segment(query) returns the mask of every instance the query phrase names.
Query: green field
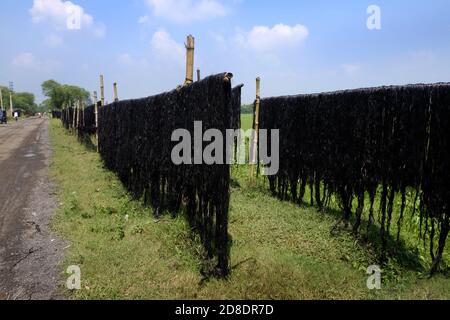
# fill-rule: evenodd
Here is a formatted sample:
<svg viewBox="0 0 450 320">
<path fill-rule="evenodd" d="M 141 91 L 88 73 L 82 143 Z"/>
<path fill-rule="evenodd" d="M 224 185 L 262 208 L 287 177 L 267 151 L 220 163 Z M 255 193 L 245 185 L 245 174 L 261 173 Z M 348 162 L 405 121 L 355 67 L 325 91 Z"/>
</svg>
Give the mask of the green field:
<svg viewBox="0 0 450 320">
<path fill-rule="evenodd" d="M 382 289 L 377 291 L 368 290 L 366 284 L 366 268 L 377 262 L 372 248 L 347 232 L 334 237 L 329 231 L 339 218 L 339 214 L 332 212 L 318 212 L 315 208 L 298 206 L 272 198 L 262 180 L 257 187 L 250 187 L 247 178 L 248 167 L 233 167 L 232 172 L 234 180 L 230 208 L 230 232 L 233 242 L 231 254 L 232 273 L 228 280 L 203 280 L 199 272 L 201 245 L 196 237 L 192 235 L 183 217 L 154 220 L 151 209 L 142 207 L 141 202 L 131 199 L 114 174 L 104 169 L 98 155 L 79 144 L 76 138 L 65 131 L 58 120 L 51 120 L 51 135 L 54 154 L 51 169 L 52 175 L 58 184 L 60 206 L 53 224 L 56 231 L 69 241 L 71 245 L 61 269 L 62 274 L 69 265 L 80 265 L 82 273 L 82 290 L 67 293 L 75 298 L 86 299 L 450 299 L 450 278 L 443 275 L 428 279 L 423 271 L 412 268 L 401 261 L 392 261 L 384 271 Z M 243 117 L 243 127 L 251 127 L 251 114 Z M 415 242 L 416 236 L 412 234 L 407 239 L 412 247 Z"/>
</svg>

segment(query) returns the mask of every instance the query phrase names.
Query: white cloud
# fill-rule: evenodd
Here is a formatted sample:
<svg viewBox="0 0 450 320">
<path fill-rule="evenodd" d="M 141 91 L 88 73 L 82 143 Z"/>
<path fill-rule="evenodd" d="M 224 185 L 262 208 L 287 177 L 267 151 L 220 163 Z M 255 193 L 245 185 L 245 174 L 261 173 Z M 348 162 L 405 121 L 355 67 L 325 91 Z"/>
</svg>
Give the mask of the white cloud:
<svg viewBox="0 0 450 320">
<path fill-rule="evenodd" d="M 226 16 L 229 11 L 220 1 L 216 0 L 146 0 L 147 4 L 152 10 L 155 16 L 175 22 L 181 23 L 194 21 L 211 19 Z"/>
<path fill-rule="evenodd" d="M 46 38 L 46 44 L 51 47 L 60 47 L 63 43 L 63 39 L 60 35 L 56 34 L 49 34 Z"/>
<path fill-rule="evenodd" d="M 27 67 L 34 66 L 36 65 L 35 60 L 35 59 L 32 53 L 25 52 L 27 53 L 21 53 L 14 57 L 13 60 L 12 64 L 15 66 Z"/>
<path fill-rule="evenodd" d="M 32 53 L 28 52 L 23 52 L 15 56 L 12 61 L 12 66 L 16 68 L 38 71 L 50 71 L 58 67 L 60 65 L 56 62 L 51 60 L 40 60 L 35 57 Z"/>
<path fill-rule="evenodd" d="M 416 51 L 413 51 L 409 52 L 409 57 L 413 60 L 426 61 L 430 61 L 435 60 L 436 56 L 435 55 L 432 51 L 428 50 L 420 50 Z"/>
<path fill-rule="evenodd" d="M 238 45 L 245 48 L 250 48 L 259 51 L 271 51 L 297 45 L 306 40 L 309 35 L 309 31 L 305 26 L 298 24 L 294 26 L 290 26 L 283 24 L 277 24 L 271 28 L 266 26 L 256 26 L 249 32 L 238 30 L 234 38 Z"/>
<path fill-rule="evenodd" d="M 58 0 L 33 0 L 33 6 L 29 11 L 33 22 L 37 24 L 42 23 L 49 23 L 58 31 L 62 31 L 67 30 L 71 31 L 78 30 L 88 30 L 97 37 L 102 37 L 105 33 L 105 29 L 104 25 L 95 22 L 93 17 L 85 12 L 81 6 L 77 5 L 70 1 Z"/>
<path fill-rule="evenodd" d="M 126 53 L 122 54 L 120 54 L 117 58 L 117 60 L 120 64 L 125 65 L 131 65 L 133 62 L 133 60 L 130 54 Z"/>
<path fill-rule="evenodd" d="M 147 15 L 143 15 L 145 16 L 141 16 L 138 21 L 139 24 L 145 24 L 149 22 L 150 21 L 150 17 Z"/>
<path fill-rule="evenodd" d="M 350 75 L 356 74 L 356 73 L 360 71 L 361 68 L 360 65 L 354 64 L 346 64 L 342 65 L 342 67 L 345 72 L 346 73 Z"/>
<path fill-rule="evenodd" d="M 219 44 L 224 44 L 226 41 L 225 36 L 222 35 L 222 34 L 214 32 L 215 31 L 209 31 L 209 34 L 212 39 Z"/>
<path fill-rule="evenodd" d="M 155 33 L 152 38 L 151 44 L 153 52 L 160 61 L 177 63 L 178 64 L 183 64 L 184 58 L 185 49 L 183 45 L 179 43 L 172 39 L 171 35 L 161 28 L 160 30 Z"/>
<path fill-rule="evenodd" d="M 106 32 L 106 26 L 102 23 L 97 23 L 93 29 L 92 30 L 93 33 L 95 37 L 101 38 L 105 36 Z"/>
</svg>

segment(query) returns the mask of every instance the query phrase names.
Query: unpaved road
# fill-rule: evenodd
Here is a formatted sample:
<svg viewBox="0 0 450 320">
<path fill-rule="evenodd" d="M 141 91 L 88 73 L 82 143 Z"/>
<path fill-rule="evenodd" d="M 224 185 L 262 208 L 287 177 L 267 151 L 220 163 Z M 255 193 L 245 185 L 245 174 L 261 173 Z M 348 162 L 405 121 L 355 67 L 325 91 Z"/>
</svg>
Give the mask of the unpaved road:
<svg viewBox="0 0 450 320">
<path fill-rule="evenodd" d="M 27 120 L 0 126 L 0 299 L 22 300 L 29 299 L 63 299 L 61 292 L 60 274 L 58 264 L 63 256 L 64 243 L 50 231 L 49 223 L 57 205 L 54 189 L 48 175 L 51 151 L 49 140 L 48 125 L 48 120 L 44 119 L 33 118 Z"/>
</svg>

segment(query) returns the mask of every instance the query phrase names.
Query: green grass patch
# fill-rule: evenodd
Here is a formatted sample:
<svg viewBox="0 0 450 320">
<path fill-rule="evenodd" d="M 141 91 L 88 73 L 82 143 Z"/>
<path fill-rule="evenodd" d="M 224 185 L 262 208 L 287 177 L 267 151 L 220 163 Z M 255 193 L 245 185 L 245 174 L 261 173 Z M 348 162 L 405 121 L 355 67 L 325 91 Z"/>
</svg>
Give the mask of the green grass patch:
<svg viewBox="0 0 450 320">
<path fill-rule="evenodd" d="M 243 130 L 247 130 L 252 129 L 253 125 L 253 115 L 251 114 L 242 114 L 241 117 L 241 126 Z"/>
<path fill-rule="evenodd" d="M 82 290 L 67 293 L 76 299 L 385 299 L 450 299 L 450 280 L 440 275 L 430 280 L 420 278 L 416 272 L 396 265 L 395 276 L 387 276 L 380 291 L 369 291 L 366 286 L 366 268 L 376 262 L 372 247 L 361 243 L 349 234 L 330 236 L 330 229 L 336 222 L 336 216 L 319 212 L 314 208 L 298 206 L 272 198 L 265 187 L 248 187 L 246 167 L 232 167 L 234 180 L 230 206 L 230 233 L 233 242 L 231 254 L 232 273 L 229 279 L 204 281 L 199 273 L 201 246 L 182 217 L 174 219 L 168 216 L 160 220 L 154 220 L 151 209 L 143 207 L 141 202 L 131 198 L 113 173 L 105 170 L 98 155 L 79 144 L 75 136 L 68 134 L 57 119 L 50 123 L 53 152 L 51 172 L 58 185 L 60 206 L 54 221 L 54 229 L 71 243 L 62 266 L 62 272 L 70 265 L 79 265 L 82 273 Z M 394 274 L 391 270 L 386 270 L 386 274 Z"/>
</svg>

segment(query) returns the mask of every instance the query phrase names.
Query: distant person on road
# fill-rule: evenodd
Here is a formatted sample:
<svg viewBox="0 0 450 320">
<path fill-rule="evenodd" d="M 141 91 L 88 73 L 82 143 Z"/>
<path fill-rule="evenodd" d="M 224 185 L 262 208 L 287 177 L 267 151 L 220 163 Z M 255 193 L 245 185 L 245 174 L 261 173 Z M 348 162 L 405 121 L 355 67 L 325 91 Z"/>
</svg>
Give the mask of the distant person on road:
<svg viewBox="0 0 450 320">
<path fill-rule="evenodd" d="M 19 116 L 19 115 L 17 111 L 15 112 L 14 113 L 14 118 L 17 123 Z"/>
</svg>

